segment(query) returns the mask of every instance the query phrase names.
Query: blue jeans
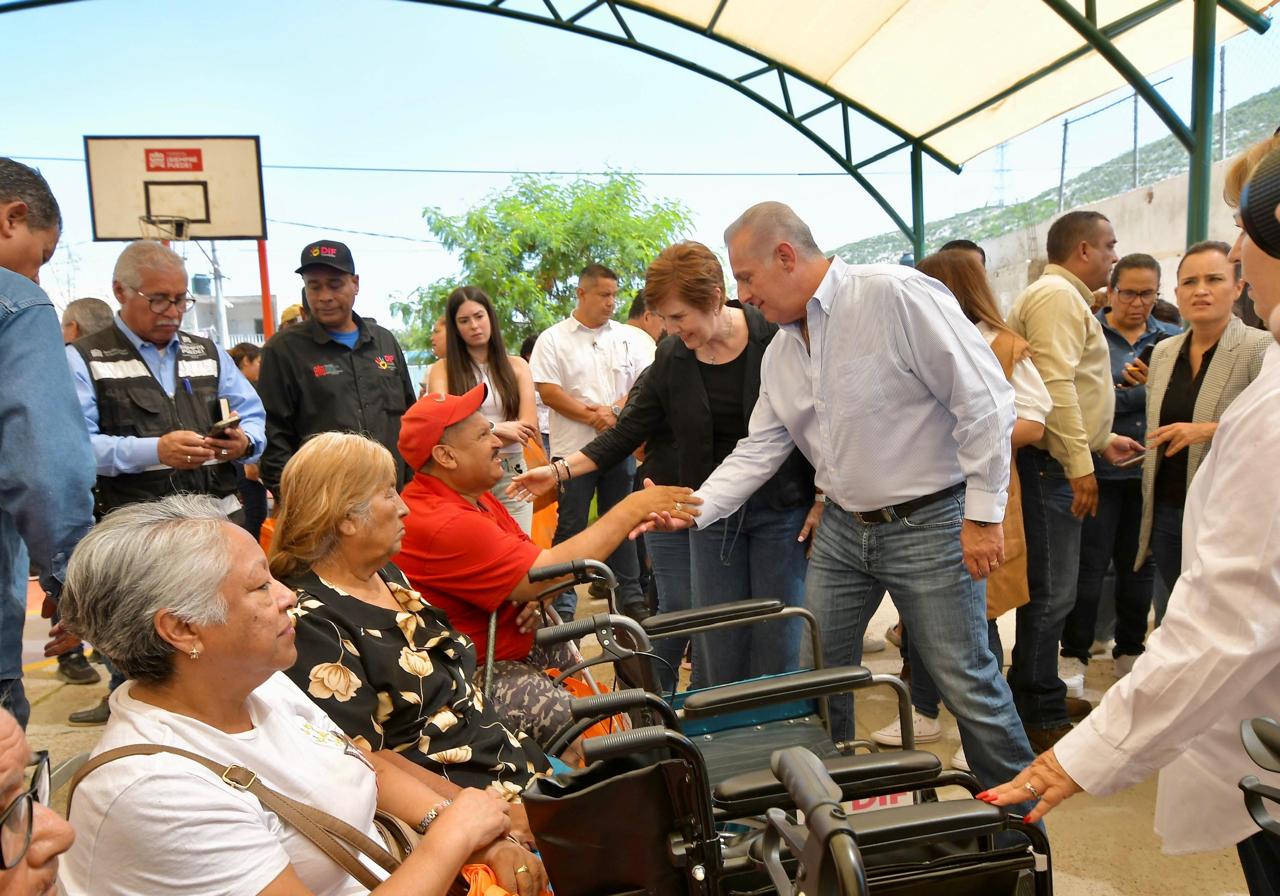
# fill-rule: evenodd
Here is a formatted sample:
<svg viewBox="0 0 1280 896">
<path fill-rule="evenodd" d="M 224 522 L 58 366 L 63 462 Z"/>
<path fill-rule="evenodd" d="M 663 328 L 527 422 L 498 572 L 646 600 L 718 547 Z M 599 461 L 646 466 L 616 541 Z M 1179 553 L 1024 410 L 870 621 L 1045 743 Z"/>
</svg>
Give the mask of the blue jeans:
<svg viewBox="0 0 1280 896">
<path fill-rule="evenodd" d="M 665 532 L 651 531 L 643 536 L 652 567 L 657 596 L 657 612 L 662 613 L 689 609 L 692 605 L 691 564 L 688 531 Z M 662 663 L 655 663 L 654 667 L 662 690 L 667 693 L 675 689 L 680 664 L 690 639 L 686 637 L 671 637 L 654 641 L 652 647 L 655 654 L 670 664 L 670 669 Z M 700 681 L 704 676 L 695 663 L 692 687 L 703 687 L 705 682 Z"/>
<path fill-rule="evenodd" d="M 940 699 L 937 686 L 928 670 L 927 664 L 919 654 L 910 636 L 909 629 L 903 626 L 902 633 L 903 648 L 908 657 L 911 674 L 910 686 L 912 706 L 923 715 L 933 719 L 938 718 Z M 1003 650 L 996 621 L 992 619 L 987 622 L 988 647 L 999 668 L 1003 664 Z"/>
<path fill-rule="evenodd" d="M 806 604 L 817 618 L 823 639 L 824 660 L 828 667 L 860 662 L 864 632 L 886 590 L 890 592 L 912 641 L 936 682 L 943 702 L 958 721 L 962 743 L 973 772 L 983 788 L 1010 781 L 1035 758 L 1013 705 L 1010 690 L 989 647 L 984 582 L 971 579 L 964 565 L 960 541 L 963 498 L 958 492 L 891 522 L 867 525 L 829 501 L 817 533 L 807 575 Z M 850 696 L 831 699 L 833 733 L 838 740 L 850 740 L 854 731 Z"/>
<path fill-rule="evenodd" d="M 596 498 L 598 516 L 602 516 L 631 493 L 634 475 L 634 459 L 630 458 L 610 468 L 576 476 L 567 483 L 559 499 L 557 527 L 553 543 L 557 545 L 579 534 L 587 527 L 592 497 Z M 625 538 L 606 561 L 618 580 L 617 608 L 621 609 L 643 602 L 643 596 L 639 584 L 638 561 L 634 543 Z M 569 588 L 553 600 L 553 606 L 565 622 L 572 620 L 576 612 L 577 593 Z"/>
<path fill-rule="evenodd" d="M 1148 561 L 1135 573 L 1134 568 L 1142 516 L 1141 479 L 1099 480 L 1097 516 L 1083 519 L 1076 602 L 1064 625 L 1061 654 L 1088 663 L 1097 625 L 1098 608 L 1108 567 L 1114 563 L 1115 641 L 1114 656 L 1143 654 L 1153 586 L 1153 565 Z"/>
<path fill-rule="evenodd" d="M 1166 589 L 1155 595 L 1155 624 L 1159 625 L 1167 608 L 1169 597 L 1181 573 L 1182 559 L 1182 535 L 1184 511 L 1183 506 L 1157 502 L 1154 507 L 1150 544 L 1155 565 Z"/>
<path fill-rule="evenodd" d="M 810 507 L 774 510 L 758 493 L 736 512 L 706 527 L 690 531 L 693 606 L 702 607 L 746 599 L 777 599 L 790 606 L 800 606 L 804 602 L 806 569 L 805 544 L 797 540 Z M 772 622 L 708 632 L 693 636 L 700 685 L 715 686 L 798 669 L 803 624 L 799 619 L 782 623 Z"/>
<path fill-rule="evenodd" d="M 22 678 L 23 632 L 26 615 L 26 596 L 29 565 L 28 553 L 24 543 L 14 530 L 12 539 L 0 539 L 0 551 L 6 556 L 0 557 L 0 568 L 5 574 L 4 581 L 0 581 L 0 705 L 14 715 L 20 726 L 25 729 L 30 713 L 30 706 L 25 694 Z M 0 510 L 0 529 L 14 526 L 13 518 Z"/>
<path fill-rule="evenodd" d="M 1022 486 L 1023 516 L 1030 601 L 1016 610 L 1016 637 L 1008 678 L 1020 716 L 1027 727 L 1056 728 L 1070 724 L 1065 705 L 1066 689 L 1057 672 L 1058 648 L 1066 619 L 1075 605 L 1080 558 L 1081 521 L 1071 513 L 1073 493 L 1060 464 L 1043 451 L 1028 446 L 1019 451 L 1017 460 Z"/>
</svg>

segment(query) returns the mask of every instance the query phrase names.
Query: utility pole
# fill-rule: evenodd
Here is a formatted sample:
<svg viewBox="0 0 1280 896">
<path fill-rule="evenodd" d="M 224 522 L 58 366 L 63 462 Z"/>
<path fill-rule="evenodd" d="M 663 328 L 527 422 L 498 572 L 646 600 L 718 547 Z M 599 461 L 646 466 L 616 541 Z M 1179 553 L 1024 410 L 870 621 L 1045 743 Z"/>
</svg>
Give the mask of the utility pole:
<svg viewBox="0 0 1280 896">
<path fill-rule="evenodd" d="M 1227 152 L 1227 116 L 1226 93 L 1226 44 L 1220 46 L 1219 57 L 1219 148 L 1218 160 L 1225 159 Z"/>
<path fill-rule="evenodd" d="M 1135 91 L 1133 98 L 1133 146 L 1132 169 L 1132 188 L 1136 190 L 1139 185 L 1139 110 L 1140 98 Z"/>
<path fill-rule="evenodd" d="M 1068 132 L 1070 121 L 1064 117 L 1063 124 L 1063 132 L 1060 165 L 1060 179 L 1058 192 L 1057 211 L 1061 213 L 1064 207 L 1065 169 L 1066 164 L 1068 141 Z"/>
<path fill-rule="evenodd" d="M 229 335 L 222 283 L 223 277 L 216 253 L 216 241 L 211 241 L 211 260 L 213 271 L 216 316 L 219 338 L 219 344 L 225 349 L 229 347 Z"/>
</svg>

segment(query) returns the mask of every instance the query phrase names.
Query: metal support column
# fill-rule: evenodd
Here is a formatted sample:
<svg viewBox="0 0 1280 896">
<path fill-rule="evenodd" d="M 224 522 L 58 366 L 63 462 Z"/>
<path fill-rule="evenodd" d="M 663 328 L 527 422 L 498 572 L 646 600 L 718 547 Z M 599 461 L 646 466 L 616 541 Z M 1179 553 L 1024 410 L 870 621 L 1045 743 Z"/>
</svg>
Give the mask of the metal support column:
<svg viewBox="0 0 1280 896">
<path fill-rule="evenodd" d="M 923 154 L 920 143 L 912 144 L 910 158 L 911 181 L 912 239 L 914 261 L 917 265 L 925 254 L 925 233 L 926 229 L 923 190 Z"/>
<path fill-rule="evenodd" d="M 1190 148 L 1186 241 L 1188 245 L 1207 239 L 1210 202 L 1210 186 L 1213 158 L 1212 118 L 1214 109 L 1215 67 L 1216 58 L 1215 45 L 1216 16 L 1218 5 L 1214 0 L 1194 0 L 1194 15 L 1192 77 L 1191 128 L 1193 139 Z"/>
</svg>

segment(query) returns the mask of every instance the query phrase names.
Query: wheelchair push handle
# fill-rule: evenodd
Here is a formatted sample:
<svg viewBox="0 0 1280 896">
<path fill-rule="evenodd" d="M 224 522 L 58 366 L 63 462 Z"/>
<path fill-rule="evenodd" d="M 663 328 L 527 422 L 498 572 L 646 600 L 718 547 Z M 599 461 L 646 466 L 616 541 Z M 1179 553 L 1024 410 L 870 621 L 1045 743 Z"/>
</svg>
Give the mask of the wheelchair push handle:
<svg viewBox="0 0 1280 896">
<path fill-rule="evenodd" d="M 540 646 L 548 646 L 578 639 L 595 631 L 597 619 L 593 616 L 539 629 L 534 633 L 534 643 Z"/>
<path fill-rule="evenodd" d="M 1246 751 L 1255 764 L 1268 771 L 1280 772 L 1280 725 L 1270 718 L 1258 717 L 1241 722 L 1241 738 Z"/>
<path fill-rule="evenodd" d="M 584 759 L 587 763 L 633 753 L 646 752 L 668 746 L 667 731 L 660 727 L 646 727 L 584 740 L 581 745 Z"/>
<path fill-rule="evenodd" d="M 576 578 L 584 574 L 586 568 L 584 560 L 574 560 L 533 569 L 530 569 L 527 575 L 530 583 L 545 581 L 571 575 Z"/>
<path fill-rule="evenodd" d="M 804 747 L 791 747 L 774 752 L 771 758 L 771 768 L 775 776 L 784 786 L 794 801 L 796 808 L 807 816 L 813 815 L 819 806 L 841 803 L 842 795 L 840 789 L 831 778 L 816 755 Z"/>
</svg>

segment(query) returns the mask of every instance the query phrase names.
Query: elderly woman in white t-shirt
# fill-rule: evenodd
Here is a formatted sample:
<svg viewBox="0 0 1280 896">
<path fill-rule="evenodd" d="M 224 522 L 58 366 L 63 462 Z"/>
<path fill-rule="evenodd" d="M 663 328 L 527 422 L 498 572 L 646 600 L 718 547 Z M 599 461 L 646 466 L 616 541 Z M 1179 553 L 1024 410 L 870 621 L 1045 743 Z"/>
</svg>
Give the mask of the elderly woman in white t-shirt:
<svg viewBox="0 0 1280 896">
<path fill-rule="evenodd" d="M 64 625 L 102 649 L 131 680 L 111 694 L 111 719 L 95 753 L 144 743 L 180 748 L 223 765 L 240 765 L 255 773 L 266 786 L 294 800 L 337 817 L 376 840 L 373 815 L 379 808 L 426 832 L 415 851 L 372 892 L 379 894 L 444 894 L 465 862 L 488 863 L 508 890 L 534 896 L 546 882 L 539 861 L 506 837 L 511 825 L 506 802 L 478 790 L 462 791 L 450 802 L 391 761 L 362 752 L 282 673 L 296 659 L 290 610 L 295 594 L 272 578 L 258 544 L 204 497 L 176 496 L 126 507 L 111 513 L 80 543 L 70 562 L 61 608 Z M 69 818 L 78 835 L 63 864 L 60 881 L 63 894 L 175 893 L 345 896 L 368 891 L 298 830 L 194 760 L 168 753 L 112 760 L 88 774 L 75 793 Z"/>
</svg>

